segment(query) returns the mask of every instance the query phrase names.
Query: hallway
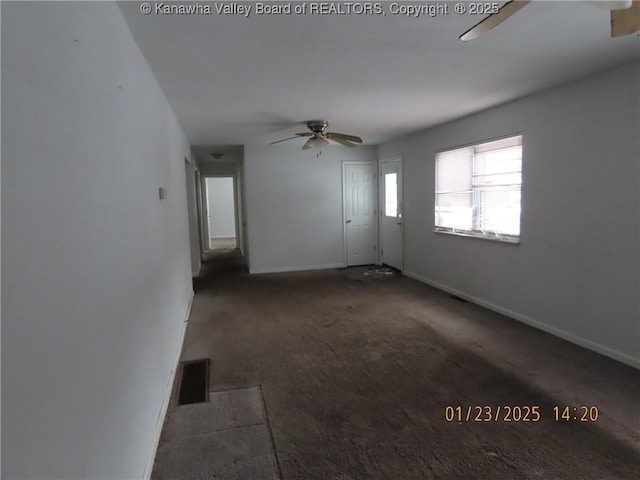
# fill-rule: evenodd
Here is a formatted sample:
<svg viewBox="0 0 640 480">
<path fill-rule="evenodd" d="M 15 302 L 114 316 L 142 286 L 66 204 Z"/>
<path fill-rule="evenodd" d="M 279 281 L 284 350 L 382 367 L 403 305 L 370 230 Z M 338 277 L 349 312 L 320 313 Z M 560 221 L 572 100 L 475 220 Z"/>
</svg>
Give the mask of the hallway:
<svg viewBox="0 0 640 480">
<path fill-rule="evenodd" d="M 544 478 L 583 479 L 636 479 L 640 473 L 637 404 L 640 388 L 636 370 L 399 275 L 371 275 L 369 267 L 280 274 L 248 275 L 241 255 L 237 252 L 211 255 L 194 287 L 196 292 L 181 360 L 210 358 L 209 392 L 261 386 L 282 479 L 447 478 L 525 479 Z M 491 406 L 495 416 L 497 406 L 539 407 L 540 420 L 505 421 L 504 413 L 488 422 L 464 419 L 467 406 Z M 555 420 L 553 406 L 597 406 L 599 416 L 596 422 Z M 462 418 L 446 421 L 446 406 L 462 406 Z M 167 436 L 166 428 L 161 442 L 170 442 L 186 432 L 173 431 Z M 204 471 L 192 478 L 223 478 Z M 181 407 L 170 406 L 169 418 Z"/>
</svg>

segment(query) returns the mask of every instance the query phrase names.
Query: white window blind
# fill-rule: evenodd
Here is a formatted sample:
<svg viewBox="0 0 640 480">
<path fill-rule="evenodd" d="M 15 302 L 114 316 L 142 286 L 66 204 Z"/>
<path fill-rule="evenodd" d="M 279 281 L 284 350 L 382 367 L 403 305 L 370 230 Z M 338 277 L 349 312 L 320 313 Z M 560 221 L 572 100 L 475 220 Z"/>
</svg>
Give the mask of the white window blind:
<svg viewBox="0 0 640 480">
<path fill-rule="evenodd" d="M 475 236 L 513 242 L 518 240 L 520 232 L 520 225 L 522 169 L 522 135 L 438 153 L 436 161 L 435 231 Z"/>
</svg>

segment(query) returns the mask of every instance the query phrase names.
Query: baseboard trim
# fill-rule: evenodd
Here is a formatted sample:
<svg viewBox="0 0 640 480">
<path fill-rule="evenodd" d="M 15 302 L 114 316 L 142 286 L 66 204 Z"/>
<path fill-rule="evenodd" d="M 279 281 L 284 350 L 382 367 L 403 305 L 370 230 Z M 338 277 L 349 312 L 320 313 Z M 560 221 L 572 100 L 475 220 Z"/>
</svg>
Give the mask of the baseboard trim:
<svg viewBox="0 0 640 480">
<path fill-rule="evenodd" d="M 640 369 L 640 359 L 599 344 L 581 337 L 543 322 L 507 309 L 463 292 L 456 289 L 424 277 L 409 271 L 402 271 L 403 275 L 438 289 L 457 296 L 471 302 L 546 332 L 582 347 L 608 357 L 635 368 Z"/>
<path fill-rule="evenodd" d="M 201 268 L 202 266 L 201 263 L 198 267 L 198 270 L 194 272 L 193 270 L 192 272 L 192 278 L 199 277 L 201 272 Z"/>
<path fill-rule="evenodd" d="M 152 451 L 144 471 L 143 480 L 150 480 L 152 471 L 162 429 L 171 399 L 174 382 L 182 352 L 188 322 L 190 315 L 194 297 L 194 293 L 192 290 L 186 310 L 185 318 L 182 324 L 182 330 L 179 343 L 174 360 L 163 402 L 158 416 Z"/>
<path fill-rule="evenodd" d="M 346 266 L 344 263 L 334 263 L 336 264 L 316 265 L 308 266 L 286 267 L 271 268 L 261 269 L 250 269 L 248 273 L 252 274 L 279 273 L 287 272 L 308 271 L 328 269 L 343 268 Z"/>
</svg>

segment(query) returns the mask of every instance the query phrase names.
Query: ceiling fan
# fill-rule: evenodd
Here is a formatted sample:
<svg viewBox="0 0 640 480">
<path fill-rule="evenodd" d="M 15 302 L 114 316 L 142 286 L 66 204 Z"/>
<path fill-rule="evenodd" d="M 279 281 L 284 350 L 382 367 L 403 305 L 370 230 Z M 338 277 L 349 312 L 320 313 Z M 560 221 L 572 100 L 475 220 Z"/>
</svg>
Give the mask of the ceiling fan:
<svg viewBox="0 0 640 480">
<path fill-rule="evenodd" d="M 611 11 L 611 38 L 619 37 L 629 35 L 640 31 L 640 0 L 601 0 L 599 1 L 588 1 L 599 7 Z M 460 36 L 460 40 L 465 41 L 469 41 L 477 38 L 503 22 L 532 1 L 533 0 L 512 0 L 505 3 L 497 12 L 493 13 L 484 19 Z"/>
<path fill-rule="evenodd" d="M 271 145 L 297 138 L 306 137 L 310 137 L 302 147 L 304 150 L 321 147 L 328 145 L 330 140 L 334 141 L 345 146 L 353 148 L 362 143 L 362 139 L 357 136 L 325 131 L 328 129 L 328 122 L 324 120 L 312 120 L 305 123 L 311 132 L 297 133 L 295 136 L 272 142 Z"/>
</svg>

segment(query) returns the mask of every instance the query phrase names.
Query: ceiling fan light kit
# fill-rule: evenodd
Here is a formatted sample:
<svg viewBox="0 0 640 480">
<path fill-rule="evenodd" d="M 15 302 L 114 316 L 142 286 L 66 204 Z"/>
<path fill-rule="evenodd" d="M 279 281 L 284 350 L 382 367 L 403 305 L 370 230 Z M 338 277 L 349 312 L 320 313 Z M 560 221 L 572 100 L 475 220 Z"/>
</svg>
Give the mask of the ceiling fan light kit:
<svg viewBox="0 0 640 480">
<path fill-rule="evenodd" d="M 301 149 L 305 150 L 322 147 L 330 144 L 329 140 L 333 141 L 347 147 L 351 148 L 355 147 L 363 142 L 361 138 L 357 136 L 327 131 L 329 125 L 326 120 L 311 120 L 306 122 L 306 124 L 310 132 L 296 133 L 295 136 L 272 142 L 271 145 L 302 137 L 310 137 L 305 143 Z"/>
<path fill-rule="evenodd" d="M 585 3 L 589 3 L 604 10 L 610 11 L 611 27 L 611 37 L 613 38 L 630 35 L 640 31 L 640 0 L 586 0 Z M 521 9 L 528 5 L 533 0 L 511 0 L 504 4 L 497 12 L 493 13 L 485 18 L 461 35 L 459 39 L 465 42 L 473 40 L 486 33 L 509 18 Z"/>
</svg>

